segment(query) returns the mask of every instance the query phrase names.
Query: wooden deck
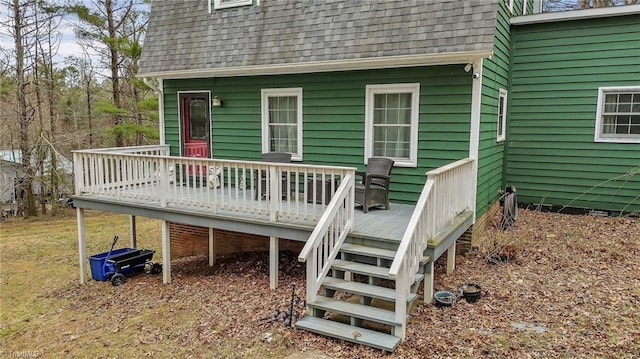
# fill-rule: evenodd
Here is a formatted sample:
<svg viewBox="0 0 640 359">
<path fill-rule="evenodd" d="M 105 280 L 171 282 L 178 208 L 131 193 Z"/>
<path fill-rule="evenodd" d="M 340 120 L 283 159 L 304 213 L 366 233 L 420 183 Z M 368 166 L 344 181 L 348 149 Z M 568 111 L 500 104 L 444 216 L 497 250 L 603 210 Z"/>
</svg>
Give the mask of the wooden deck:
<svg viewBox="0 0 640 359">
<path fill-rule="evenodd" d="M 236 193 L 236 188 L 226 188 L 210 189 L 206 187 L 185 187 L 180 189 L 181 203 L 171 203 L 162 208 L 152 194 L 158 191 L 157 185 L 150 184 L 103 194 L 85 194 L 74 196 L 74 205 L 79 208 L 94 209 L 189 224 L 303 241 L 307 239 L 326 206 L 288 198 L 282 201 L 282 216 L 270 222 L 266 200 L 256 200 L 254 191 L 240 191 L 238 196 L 228 196 L 229 191 Z M 389 210 L 372 209 L 366 214 L 356 207 L 351 235 L 358 238 L 373 239 L 395 242 L 400 242 L 415 206 L 406 204 L 392 203 Z"/>
</svg>

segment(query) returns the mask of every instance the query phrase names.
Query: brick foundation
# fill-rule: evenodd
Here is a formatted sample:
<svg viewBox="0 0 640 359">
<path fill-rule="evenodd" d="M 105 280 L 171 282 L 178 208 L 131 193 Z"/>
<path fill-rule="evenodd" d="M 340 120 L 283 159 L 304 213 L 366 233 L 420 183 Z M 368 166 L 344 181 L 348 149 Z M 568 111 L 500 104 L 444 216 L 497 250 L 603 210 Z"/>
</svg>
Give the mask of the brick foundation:
<svg viewBox="0 0 640 359">
<path fill-rule="evenodd" d="M 205 227 L 194 226 L 173 222 L 169 224 L 169 230 L 171 250 L 171 257 L 175 258 L 198 255 L 208 255 L 208 247 L 209 229 Z M 218 256 L 241 252 L 269 251 L 269 237 L 237 232 L 227 231 L 219 229 L 215 232 Z M 279 240 L 279 250 L 301 251 L 305 242 L 282 239 Z"/>
<path fill-rule="evenodd" d="M 496 201 L 481 217 L 477 219 L 475 223 L 466 231 L 463 234 L 457 241 L 456 252 L 460 254 L 464 254 L 466 252 L 471 250 L 476 239 L 486 230 L 488 226 L 496 215 L 501 209 L 500 202 Z"/>
</svg>

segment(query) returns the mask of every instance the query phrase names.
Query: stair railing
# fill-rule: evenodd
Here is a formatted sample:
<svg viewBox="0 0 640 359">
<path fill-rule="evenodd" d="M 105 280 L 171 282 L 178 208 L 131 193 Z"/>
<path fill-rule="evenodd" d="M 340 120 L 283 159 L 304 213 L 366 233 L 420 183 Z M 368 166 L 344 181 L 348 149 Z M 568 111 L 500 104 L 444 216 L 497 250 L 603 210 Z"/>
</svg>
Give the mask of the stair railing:
<svg viewBox="0 0 640 359">
<path fill-rule="evenodd" d="M 395 329 L 394 334 L 404 340 L 406 330 L 407 300 L 409 295 L 429 240 L 435 236 L 458 214 L 467 209 L 471 209 L 473 202 L 473 193 L 474 159 L 466 158 L 427 172 L 427 179 L 389 271 L 389 277 L 396 280 L 396 291 L 395 314 L 397 323 L 402 323 L 402 327 Z"/>
<path fill-rule="evenodd" d="M 318 291 L 331 266 L 354 223 L 354 196 L 355 176 L 353 172 L 344 176 L 342 181 L 314 229 L 298 257 L 298 261 L 307 263 L 306 275 L 307 289 L 306 300 L 313 303 L 316 299 Z"/>
</svg>

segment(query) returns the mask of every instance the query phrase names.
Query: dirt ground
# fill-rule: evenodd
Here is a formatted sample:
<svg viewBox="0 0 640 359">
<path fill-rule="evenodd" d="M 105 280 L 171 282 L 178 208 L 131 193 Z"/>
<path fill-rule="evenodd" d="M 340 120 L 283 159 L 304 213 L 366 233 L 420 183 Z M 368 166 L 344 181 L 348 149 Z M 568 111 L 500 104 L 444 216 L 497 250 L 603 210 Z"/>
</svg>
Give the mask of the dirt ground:
<svg viewBox="0 0 640 359">
<path fill-rule="evenodd" d="M 23 253 L 14 233 L 18 224 L 3 224 L 0 228 L 2 247 L 1 278 L 3 323 L 0 329 L 0 357 L 85 358 L 179 357 L 184 358 L 285 358 L 328 357 L 341 358 L 630 358 L 640 357 L 640 220 L 631 218 L 604 218 L 521 211 L 515 227 L 505 232 L 492 228 L 477 244 L 478 248 L 456 258 L 455 273 L 446 275 L 444 257 L 436 263 L 436 290 L 454 290 L 464 283 L 473 282 L 482 285 L 482 298 L 473 305 L 462 300 L 451 307 L 441 308 L 421 302 L 411 314 L 406 339 L 393 354 L 324 337 L 284 326 L 282 322 L 271 320 L 274 310 L 288 310 L 293 284 L 295 293 L 304 299 L 304 264 L 297 262 L 297 253 L 281 252 L 279 289 L 268 289 L 268 253 L 253 253 L 221 258 L 214 267 L 208 267 L 206 257 L 193 257 L 173 260 L 173 284 L 162 285 L 160 276 L 140 275 L 132 277 L 121 287 L 91 280 L 87 285 L 77 285 L 77 256 L 73 238 L 60 241 L 54 253 L 20 254 L 24 257 L 69 269 L 67 276 L 48 278 L 44 268 L 29 265 L 11 257 L 7 250 Z M 89 220 L 103 221 L 109 218 L 100 216 Z M 30 248 L 39 241 L 24 243 Z M 72 217 L 66 226 L 76 225 Z M 122 220 L 126 231 L 126 216 Z"/>
</svg>

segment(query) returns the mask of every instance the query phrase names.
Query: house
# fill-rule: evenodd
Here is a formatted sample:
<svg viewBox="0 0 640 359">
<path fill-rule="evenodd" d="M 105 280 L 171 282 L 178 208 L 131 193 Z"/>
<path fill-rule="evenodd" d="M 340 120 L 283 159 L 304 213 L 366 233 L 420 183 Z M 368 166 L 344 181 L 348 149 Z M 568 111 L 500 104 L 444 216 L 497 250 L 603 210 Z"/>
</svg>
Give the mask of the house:
<svg viewBox="0 0 640 359">
<path fill-rule="evenodd" d="M 518 186 L 518 199 L 523 202 L 560 208 L 567 207 L 605 210 L 615 214 L 640 212 L 640 4 L 620 7 L 582 10 L 563 13 L 541 14 L 512 18 L 512 70 L 509 100 L 508 151 L 505 167 L 505 180 Z"/>
<path fill-rule="evenodd" d="M 0 150 L 0 203 L 10 203 L 19 202 L 24 195 L 23 190 L 20 185 L 20 180 L 24 175 L 22 165 L 22 154 L 21 150 Z M 73 182 L 71 177 L 73 172 L 73 165 L 70 160 L 56 152 L 57 164 L 57 168 L 55 172 L 60 181 L 60 188 L 66 193 L 72 193 L 69 184 Z M 43 164 L 45 171 L 45 177 L 51 174 L 51 154 L 49 153 Z M 33 185 L 34 192 L 37 196 L 41 194 L 41 183 L 36 181 Z M 32 164 L 35 167 L 37 160 L 36 156 L 31 156 Z M 41 175 L 36 172 L 36 176 Z"/>
<path fill-rule="evenodd" d="M 533 118 L 524 116 L 530 81 L 515 72 L 526 51 L 518 54 L 520 42 L 535 37 L 537 24 L 518 23 L 518 18 L 535 18 L 533 1 L 348 1 L 192 0 L 153 2 L 138 76 L 156 79 L 160 101 L 161 145 L 76 151 L 74 155 L 76 195 L 73 200 L 78 213 L 81 283 L 87 280 L 84 210 L 89 208 L 130 214 L 132 223 L 131 244 L 135 248 L 135 216 L 142 216 L 162 219 L 163 282 L 171 283 L 171 256 L 184 249 L 208 252 L 211 266 L 223 247 L 267 245 L 270 251 L 270 286 L 277 286 L 278 250 L 286 246 L 300 250 L 299 260 L 307 262 L 307 315 L 295 324 L 299 328 L 391 351 L 405 338 L 409 310 L 416 299 L 417 286 L 423 283 L 426 302 L 431 300 L 433 288 L 433 262 L 447 252 L 447 271 L 454 270 L 455 239 L 477 227 L 497 209 L 501 189 L 507 182 L 520 186 L 516 164 L 528 161 L 522 141 L 541 135 L 525 124 Z M 364 170 L 372 156 L 394 159 L 390 189 L 391 207 L 366 213 L 353 207 L 357 170 Z M 291 154 L 292 163 L 260 162 L 262 153 L 283 152 Z M 526 200 L 537 201 L 533 179 L 520 188 Z M 361 296 L 360 304 L 337 300 L 336 291 Z M 350 323 L 339 323 L 322 318 L 327 312 L 344 314 Z M 394 311 L 370 306 L 379 300 L 390 302 Z M 373 321 L 383 328 L 381 332 L 364 327 Z M 626 10 L 637 20 L 638 5 Z"/>
</svg>

